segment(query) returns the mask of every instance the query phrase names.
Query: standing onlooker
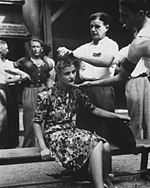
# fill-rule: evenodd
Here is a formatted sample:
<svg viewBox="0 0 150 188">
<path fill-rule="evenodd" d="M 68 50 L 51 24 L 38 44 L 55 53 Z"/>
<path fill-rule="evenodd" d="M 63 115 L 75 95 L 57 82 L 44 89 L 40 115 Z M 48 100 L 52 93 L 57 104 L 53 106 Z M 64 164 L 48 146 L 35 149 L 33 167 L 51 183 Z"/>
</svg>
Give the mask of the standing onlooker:
<svg viewBox="0 0 150 188">
<path fill-rule="evenodd" d="M 19 140 L 19 112 L 18 107 L 17 92 L 15 84 L 23 80 L 30 77 L 25 73 L 19 70 L 14 68 L 13 62 L 6 59 L 7 55 L 9 51 L 8 46 L 6 42 L 2 40 L 0 40 L 0 131 L 0 148 L 13 148 L 18 146 Z"/>
<path fill-rule="evenodd" d="M 103 78 L 111 77 L 111 72 L 110 68 L 114 58 L 118 51 L 118 46 L 116 42 L 115 42 L 107 36 L 107 32 L 110 26 L 110 18 L 108 14 L 102 12 L 98 12 L 91 15 L 89 19 L 90 23 L 90 30 L 93 41 L 83 45 L 78 48 L 72 52 L 64 48 L 64 53 L 72 53 L 77 58 L 81 60 L 81 67 L 79 71 L 80 83 L 89 80 L 95 80 Z M 96 117 L 88 113 L 84 109 L 80 108 L 77 113 L 77 127 L 87 129 L 93 132 L 94 130 L 98 134 L 109 140 L 109 120 L 101 117 Z M 83 88 L 86 92 L 93 104 L 101 108 L 109 111 L 114 112 L 114 91 L 113 87 L 92 86 L 94 87 Z M 63 54 L 62 48 L 60 48 Z M 61 53 L 60 56 L 64 56 Z"/>
<path fill-rule="evenodd" d="M 125 93 L 127 101 L 127 107 L 130 118 L 131 118 L 130 127 L 136 139 L 150 138 L 147 133 L 147 130 L 150 124 L 150 84 L 148 78 L 149 73 L 147 68 L 145 66 L 142 57 L 129 77 L 127 83 L 126 81 L 125 89 Z M 115 60 L 117 64 L 121 63 L 127 56 L 128 55 L 129 45 L 120 50 Z"/>
<path fill-rule="evenodd" d="M 31 55 L 30 57 L 24 57 L 18 60 L 15 64 L 16 67 L 30 75 L 31 79 L 26 81 L 25 86 L 23 92 L 22 102 L 23 106 L 23 116 L 24 134 L 24 138 L 23 147 L 31 147 L 35 145 L 35 138 L 33 130 L 33 118 L 34 116 L 37 103 L 37 97 L 39 92 L 41 92 L 49 87 L 49 83 L 50 73 L 54 66 L 54 61 L 51 59 L 44 56 L 43 55 L 43 42 L 40 40 L 36 38 L 32 38 L 29 43 L 29 44 Z"/>
</svg>

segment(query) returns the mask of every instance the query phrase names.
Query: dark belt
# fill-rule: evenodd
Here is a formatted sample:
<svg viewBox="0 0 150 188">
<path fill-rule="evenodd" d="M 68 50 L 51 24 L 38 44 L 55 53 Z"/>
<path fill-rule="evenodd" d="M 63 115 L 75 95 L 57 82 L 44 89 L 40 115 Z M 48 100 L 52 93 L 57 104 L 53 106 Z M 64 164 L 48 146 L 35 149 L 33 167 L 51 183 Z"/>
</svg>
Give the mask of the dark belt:
<svg viewBox="0 0 150 188">
<path fill-rule="evenodd" d="M 132 77 L 132 76 L 128 79 L 134 79 L 140 77 L 148 77 L 148 74 L 147 73 L 143 73 L 135 77 Z"/>
<path fill-rule="evenodd" d="M 35 88 L 44 87 L 46 85 L 44 84 L 31 84 L 28 86 L 26 87 Z"/>
</svg>

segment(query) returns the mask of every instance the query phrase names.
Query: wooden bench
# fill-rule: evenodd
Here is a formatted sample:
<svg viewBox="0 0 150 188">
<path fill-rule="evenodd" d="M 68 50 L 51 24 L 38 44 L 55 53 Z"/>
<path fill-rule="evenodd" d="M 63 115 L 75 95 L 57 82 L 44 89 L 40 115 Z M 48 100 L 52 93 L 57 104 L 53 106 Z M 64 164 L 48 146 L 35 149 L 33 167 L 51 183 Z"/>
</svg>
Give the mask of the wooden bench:
<svg viewBox="0 0 150 188">
<path fill-rule="evenodd" d="M 132 172 L 121 173 L 118 175 L 126 175 L 141 174 L 141 177 L 144 178 L 145 178 L 145 174 L 146 174 L 150 173 L 150 169 L 148 169 L 148 160 L 150 149 L 150 139 L 146 139 L 144 140 L 136 140 L 136 147 L 134 151 L 131 150 L 127 151 L 122 150 L 115 146 L 111 146 L 111 152 L 112 156 L 121 155 L 125 155 L 132 154 L 136 155 L 141 154 L 140 167 L 140 169 L 136 171 Z"/>
<path fill-rule="evenodd" d="M 44 162 L 46 161 L 42 160 L 40 155 L 39 148 L 37 147 L 34 147 L 30 148 L 26 148 L 8 149 L 1 149 L 0 152 L 0 165 L 7 165 L 14 164 L 29 163 L 40 162 Z M 139 170 L 135 172 L 136 175 L 137 173 L 146 175 L 144 174 L 150 173 L 150 169 L 147 168 L 148 162 L 148 157 L 150 150 L 150 140 L 140 140 L 142 141 L 137 141 L 136 148 L 134 151 L 124 151 L 114 146 L 111 146 L 111 152 L 112 156 L 119 155 L 124 155 L 133 154 L 138 155 L 136 154 L 141 154 L 141 165 Z M 71 181 L 71 179 L 66 179 L 60 178 L 62 179 L 57 180 L 57 183 L 61 181 Z M 133 173 L 129 172 L 122 175 L 132 175 L 135 173 Z M 54 159 L 50 159 L 50 161 L 54 161 Z"/>
<path fill-rule="evenodd" d="M 45 161 L 41 159 L 39 147 L 32 147 L 30 148 L 26 148 L 8 149 L 1 149 L 0 152 L 0 165 L 19 164 L 24 163 L 39 162 L 43 162 Z M 141 166 L 140 170 L 147 169 L 148 160 L 148 156 L 150 151 L 150 140 L 137 140 L 136 143 L 136 149 L 133 151 L 126 151 L 122 150 L 115 146 L 111 146 L 111 152 L 112 156 L 119 155 L 137 154 L 141 154 Z M 49 161 L 54 161 L 54 159 L 52 159 Z"/>
</svg>

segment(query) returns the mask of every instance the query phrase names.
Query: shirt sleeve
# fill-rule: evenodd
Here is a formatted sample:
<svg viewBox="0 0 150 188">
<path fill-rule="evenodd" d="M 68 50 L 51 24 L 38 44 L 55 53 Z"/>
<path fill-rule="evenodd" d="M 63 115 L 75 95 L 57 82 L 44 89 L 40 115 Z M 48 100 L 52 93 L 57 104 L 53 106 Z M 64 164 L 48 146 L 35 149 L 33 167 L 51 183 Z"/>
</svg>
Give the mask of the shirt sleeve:
<svg viewBox="0 0 150 188">
<path fill-rule="evenodd" d="M 114 56 L 115 57 L 117 55 L 119 48 L 117 43 L 111 40 L 108 40 L 105 44 L 104 42 L 104 46 L 102 52 L 103 53 L 110 54 Z"/>
<path fill-rule="evenodd" d="M 126 58 L 127 58 L 129 49 L 129 45 L 125 47 L 124 47 L 121 49 L 120 50 L 117 55 L 116 58 L 119 64 L 121 62 Z"/>
<path fill-rule="evenodd" d="M 96 108 L 92 102 L 91 102 L 89 98 L 84 91 L 80 90 L 78 90 L 78 100 L 77 101 L 79 105 L 80 106 L 90 112 L 94 110 Z"/>
<path fill-rule="evenodd" d="M 44 56 L 44 61 L 48 63 L 50 71 L 54 68 L 55 64 L 54 60 L 51 58 L 47 56 Z"/>
<path fill-rule="evenodd" d="M 6 60 L 5 65 L 7 66 L 5 68 L 6 72 L 6 76 L 8 79 L 11 78 L 18 78 L 21 76 L 18 74 L 18 70 L 20 69 L 14 67 L 14 62 L 12 61 Z"/>
<path fill-rule="evenodd" d="M 73 51 L 73 54 L 80 54 L 81 56 L 85 56 L 87 53 L 88 44 L 85 44 L 77 48 Z"/>
<path fill-rule="evenodd" d="M 15 63 L 14 61 L 14 66 L 15 68 L 19 68 L 19 69 L 23 67 L 23 63 L 25 60 L 24 56 L 23 58 L 18 59 Z"/>
</svg>

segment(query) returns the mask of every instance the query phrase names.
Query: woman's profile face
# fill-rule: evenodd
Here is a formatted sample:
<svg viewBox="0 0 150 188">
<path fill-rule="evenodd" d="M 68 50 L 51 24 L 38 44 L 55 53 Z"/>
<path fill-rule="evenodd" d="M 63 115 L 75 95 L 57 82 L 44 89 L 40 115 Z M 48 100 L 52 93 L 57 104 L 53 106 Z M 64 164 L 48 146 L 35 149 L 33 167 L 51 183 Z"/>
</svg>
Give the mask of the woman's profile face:
<svg viewBox="0 0 150 188">
<path fill-rule="evenodd" d="M 76 69 L 74 65 L 69 66 L 65 67 L 64 67 L 61 71 L 58 77 L 59 81 L 62 85 L 63 86 L 68 86 L 74 84 L 76 76 Z"/>
</svg>

